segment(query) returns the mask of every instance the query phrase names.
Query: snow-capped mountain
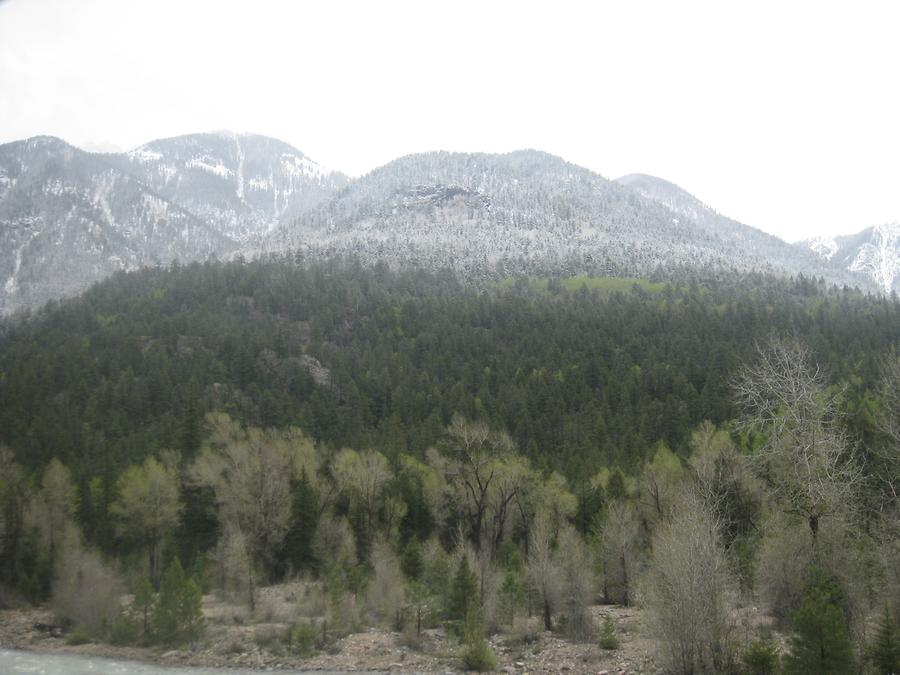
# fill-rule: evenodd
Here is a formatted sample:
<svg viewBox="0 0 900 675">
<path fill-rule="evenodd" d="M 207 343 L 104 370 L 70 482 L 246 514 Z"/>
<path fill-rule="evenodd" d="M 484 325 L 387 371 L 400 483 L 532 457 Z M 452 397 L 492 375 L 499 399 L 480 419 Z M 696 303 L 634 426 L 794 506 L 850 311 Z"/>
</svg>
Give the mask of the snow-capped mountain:
<svg viewBox="0 0 900 675">
<path fill-rule="evenodd" d="M 829 258 L 792 245 L 777 237 L 722 215 L 676 184 L 657 177 L 644 174 L 632 174 L 618 178 L 617 182 L 639 192 L 643 196 L 665 206 L 677 218 L 690 220 L 707 232 L 725 238 L 740 250 L 753 267 L 767 266 L 791 274 L 802 274 L 808 277 L 822 277 L 833 283 L 846 284 L 853 286 L 867 285 L 865 280 L 845 267 L 831 262 Z"/>
<path fill-rule="evenodd" d="M 545 153 L 529 150 L 500 155 L 439 152 L 407 156 L 390 163 L 357 180 L 326 203 L 273 232 L 264 243 L 268 251 L 300 250 L 310 257 L 349 254 L 399 265 L 412 264 L 435 268 L 450 267 L 472 277 L 483 278 L 519 274 L 565 275 L 570 274 L 664 275 L 687 269 L 723 272 L 764 271 L 783 275 L 816 274 L 841 283 L 855 275 L 832 267 L 778 239 L 716 215 L 691 196 L 666 182 L 675 191 L 666 200 L 632 177 L 614 181 Z"/>
<path fill-rule="evenodd" d="M 847 269 L 868 276 L 882 289 L 887 293 L 894 291 L 900 293 L 900 222 L 894 222 L 868 228 L 856 234 L 833 238 L 819 237 L 799 242 L 800 246 L 811 250 L 823 259 Z"/>
<path fill-rule="evenodd" d="M 347 254 L 395 265 L 451 268 L 474 280 L 517 275 L 627 275 L 667 277 L 697 271 L 720 274 L 755 271 L 786 275 L 801 274 L 872 289 L 871 273 L 883 289 L 897 279 L 897 226 L 875 228 L 852 239 L 852 261 L 841 253 L 848 244 L 839 239 L 829 260 L 722 216 L 670 182 L 647 176 L 628 176 L 615 181 L 542 152 L 527 150 L 503 154 L 426 153 L 400 158 L 354 181 L 325 169 L 282 141 L 259 136 L 212 132 L 155 141 L 127 153 L 93 155 L 55 138 L 41 137 L 0 145 L 0 314 L 73 294 L 115 271 L 156 264 L 262 252 L 313 258 Z"/>
<path fill-rule="evenodd" d="M 78 292 L 90 284 L 118 270 L 171 261 L 200 259 L 234 250 L 235 243 L 192 214 L 165 199 L 134 178 L 95 156 L 51 137 L 38 137 L 0 146 L 0 312 L 4 313 Z"/>
<path fill-rule="evenodd" d="M 325 200 L 349 181 L 345 175 L 325 169 L 285 142 L 258 135 L 221 132 L 189 135 L 153 141 L 126 154 L 109 156 L 109 160 L 137 177 L 161 196 L 180 205 L 211 224 L 228 237 L 243 244 Z"/>
<path fill-rule="evenodd" d="M 0 315 L 76 293 L 113 272 L 174 261 L 200 260 L 231 254 L 249 241 L 324 200 L 348 180 L 340 174 L 327 171 L 287 144 L 260 136 L 225 134 L 199 134 L 152 142 L 127 154 L 96 154 L 82 151 L 54 137 L 41 137 L 0 145 Z"/>
</svg>

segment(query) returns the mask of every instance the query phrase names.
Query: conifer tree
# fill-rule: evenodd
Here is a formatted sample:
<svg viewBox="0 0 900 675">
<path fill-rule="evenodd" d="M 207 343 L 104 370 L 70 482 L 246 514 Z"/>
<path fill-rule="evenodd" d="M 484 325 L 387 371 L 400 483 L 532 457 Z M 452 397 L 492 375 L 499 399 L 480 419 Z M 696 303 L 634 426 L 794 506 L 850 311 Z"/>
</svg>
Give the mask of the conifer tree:
<svg viewBox="0 0 900 675">
<path fill-rule="evenodd" d="M 143 641 L 150 641 L 151 631 L 151 622 L 156 604 L 157 597 L 149 580 L 146 576 L 141 576 L 137 583 L 134 596 L 131 607 L 132 615 L 141 622 Z"/>
<path fill-rule="evenodd" d="M 201 607 L 202 595 L 198 585 L 186 575 L 179 560 L 175 558 L 166 571 L 161 585 L 154 616 L 154 627 L 157 640 L 165 645 L 174 645 L 194 641 L 202 635 L 204 628 L 204 620 Z"/>
<path fill-rule="evenodd" d="M 808 675 L 812 673 L 819 675 L 841 675 L 853 671 L 853 653 L 846 622 L 840 609 L 825 590 L 815 587 L 807 595 L 794 617 L 794 634 L 790 640 L 790 651 L 785 660 L 785 672 L 789 675 Z"/>
<path fill-rule="evenodd" d="M 468 562 L 467 556 L 462 555 L 450 589 L 447 610 L 448 619 L 457 623 L 460 628 L 460 633 L 464 633 L 465 625 L 478 612 L 478 581 Z"/>
<path fill-rule="evenodd" d="M 879 675 L 889 675 L 900 673 L 900 630 L 895 622 L 887 604 L 875 630 L 874 638 L 870 646 L 869 656 L 876 671 Z"/>
</svg>

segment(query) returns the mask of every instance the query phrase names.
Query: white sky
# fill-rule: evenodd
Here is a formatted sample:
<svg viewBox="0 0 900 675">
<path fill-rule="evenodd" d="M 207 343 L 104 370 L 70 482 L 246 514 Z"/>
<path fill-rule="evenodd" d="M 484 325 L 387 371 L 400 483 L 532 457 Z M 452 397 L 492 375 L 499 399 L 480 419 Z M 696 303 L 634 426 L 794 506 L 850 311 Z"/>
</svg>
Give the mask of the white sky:
<svg viewBox="0 0 900 675">
<path fill-rule="evenodd" d="M 159 137 L 218 129 L 254 132 L 282 138 L 324 165 L 358 175 L 405 153 L 439 149 L 501 152 L 526 147 L 546 150 L 612 178 L 630 172 L 652 173 L 677 183 L 724 214 L 791 240 L 822 234 L 847 233 L 900 217 L 900 2 L 649 2 L 623 0 L 613 2 L 367 1 L 262 1 L 0 0 L 0 143 L 39 134 L 54 134 L 83 147 L 111 144 L 127 149 Z"/>
</svg>

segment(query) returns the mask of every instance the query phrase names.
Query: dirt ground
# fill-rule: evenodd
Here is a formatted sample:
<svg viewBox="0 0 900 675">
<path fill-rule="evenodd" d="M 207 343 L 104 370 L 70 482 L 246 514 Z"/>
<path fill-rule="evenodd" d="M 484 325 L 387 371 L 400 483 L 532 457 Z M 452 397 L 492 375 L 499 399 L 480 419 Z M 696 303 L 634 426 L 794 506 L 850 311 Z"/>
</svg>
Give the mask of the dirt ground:
<svg viewBox="0 0 900 675">
<path fill-rule="evenodd" d="M 384 671 L 426 673 L 449 673 L 462 671 L 459 644 L 440 629 L 426 629 L 420 639 L 414 641 L 400 633 L 374 629 L 349 634 L 334 641 L 325 649 L 306 659 L 287 652 L 283 641 L 290 624 L 298 618 L 297 612 L 304 589 L 300 583 L 261 588 L 256 612 L 251 616 L 245 606 L 210 595 L 205 597 L 203 607 L 207 622 L 206 636 L 200 643 L 189 648 L 174 650 L 155 648 L 119 647 L 96 643 L 68 645 L 60 631 L 52 628 L 57 623 L 51 610 L 43 609 L 0 611 L 0 646 L 42 652 L 59 652 L 136 660 L 174 666 L 181 665 L 250 668 L 264 670 Z M 497 672 L 516 673 L 658 673 L 653 661 L 654 642 L 640 636 L 640 610 L 615 606 L 596 606 L 591 609 L 598 627 L 606 615 L 613 616 L 620 645 L 616 650 L 602 650 L 595 639 L 591 644 L 574 643 L 548 632 L 541 631 L 539 618 L 519 619 L 511 630 L 489 637 L 489 642 L 497 658 Z"/>
</svg>

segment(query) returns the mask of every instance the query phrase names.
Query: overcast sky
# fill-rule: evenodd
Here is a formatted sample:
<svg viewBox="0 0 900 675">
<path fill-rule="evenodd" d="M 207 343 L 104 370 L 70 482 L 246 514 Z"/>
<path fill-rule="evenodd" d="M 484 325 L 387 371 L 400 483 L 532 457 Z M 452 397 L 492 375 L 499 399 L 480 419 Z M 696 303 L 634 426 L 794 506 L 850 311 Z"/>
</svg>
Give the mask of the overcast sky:
<svg viewBox="0 0 900 675">
<path fill-rule="evenodd" d="M 549 151 L 612 178 L 630 172 L 650 173 L 676 182 L 722 213 L 790 240 L 822 234 L 847 233 L 900 217 L 900 12 L 892 2 L 638 2 L 466 2 L 316 1 L 300 2 L 0 0 L 0 143 L 39 134 L 53 134 L 88 149 L 112 146 L 131 148 L 156 138 L 221 128 L 277 136 L 331 168 L 358 175 L 403 154 L 438 149 L 500 152 L 527 147 Z"/>
</svg>

